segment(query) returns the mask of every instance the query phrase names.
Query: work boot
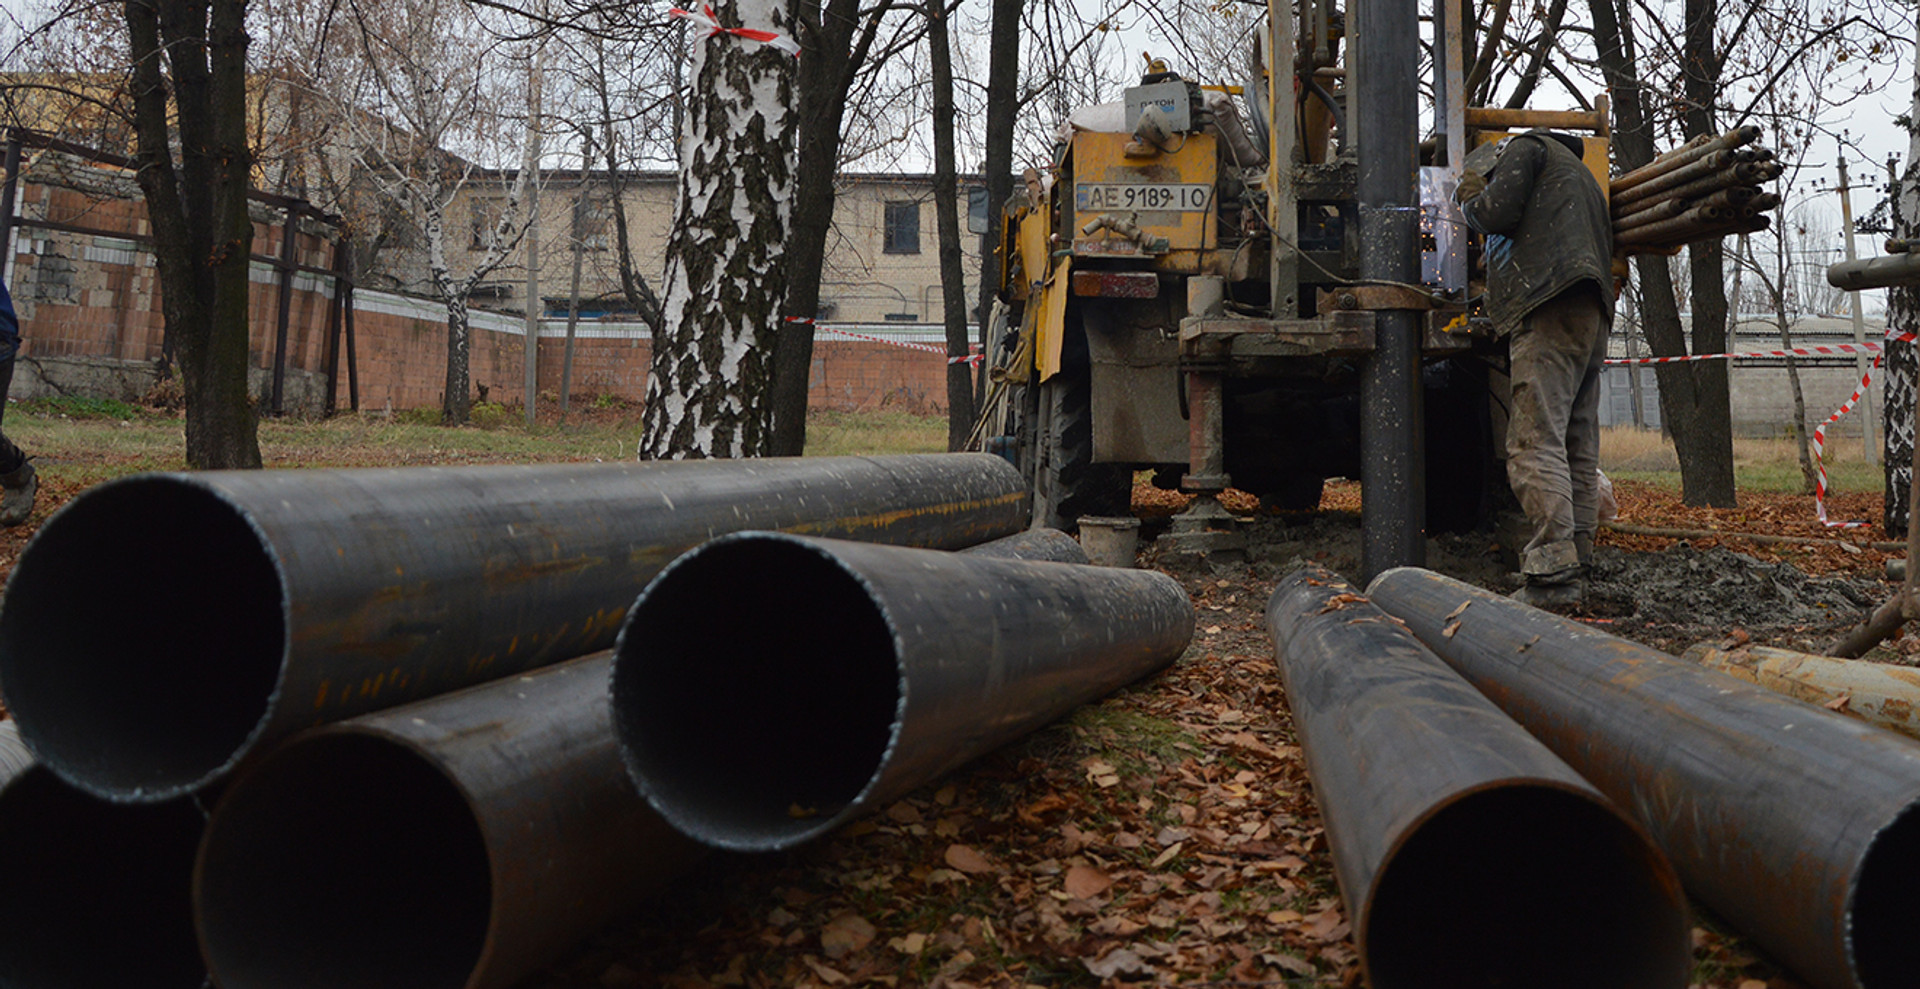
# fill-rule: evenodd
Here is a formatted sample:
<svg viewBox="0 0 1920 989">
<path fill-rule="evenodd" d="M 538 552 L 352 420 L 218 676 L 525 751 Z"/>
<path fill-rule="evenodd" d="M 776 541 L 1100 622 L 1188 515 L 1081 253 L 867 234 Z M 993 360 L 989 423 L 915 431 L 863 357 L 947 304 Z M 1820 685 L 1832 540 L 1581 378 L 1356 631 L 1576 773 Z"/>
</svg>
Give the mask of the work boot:
<svg viewBox="0 0 1920 989">
<path fill-rule="evenodd" d="M 1558 611 L 1577 607 L 1584 602 L 1584 591 L 1579 581 L 1560 584 L 1525 584 L 1509 596 L 1515 601 L 1543 610 Z"/>
<path fill-rule="evenodd" d="M 11 527 L 27 521 L 33 509 L 37 492 L 37 476 L 31 462 L 23 460 L 17 468 L 0 476 L 0 526 Z"/>
<path fill-rule="evenodd" d="M 1544 610 L 1562 610 L 1578 606 L 1583 602 L 1585 586 L 1585 566 L 1575 565 L 1550 574 L 1525 574 L 1523 586 L 1509 596 L 1514 600 Z"/>
</svg>

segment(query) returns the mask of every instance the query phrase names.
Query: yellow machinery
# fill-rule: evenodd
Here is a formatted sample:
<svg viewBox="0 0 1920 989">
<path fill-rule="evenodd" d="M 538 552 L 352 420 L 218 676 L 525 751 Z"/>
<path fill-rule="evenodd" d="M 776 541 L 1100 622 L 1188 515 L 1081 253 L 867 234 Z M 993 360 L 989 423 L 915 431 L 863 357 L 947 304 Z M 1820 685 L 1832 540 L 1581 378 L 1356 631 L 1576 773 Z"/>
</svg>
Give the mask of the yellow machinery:
<svg viewBox="0 0 1920 989">
<path fill-rule="evenodd" d="M 1450 199 L 1466 150 L 1476 143 L 1537 126 L 1585 132 L 1590 166 L 1603 181 L 1607 173 L 1607 111 L 1545 112 L 1464 107 L 1459 0 L 1442 0 L 1430 138 L 1414 147 L 1384 149 L 1417 166 L 1419 234 L 1405 249 L 1419 255 L 1418 275 L 1403 281 L 1361 278 L 1360 123 L 1346 118 L 1365 112 L 1348 86 L 1345 22 L 1390 5 L 1371 0 L 1272 0 L 1260 51 L 1266 69 L 1246 88 L 1244 104 L 1165 71 L 1150 71 L 1122 102 L 1077 112 L 1063 131 L 1050 169 L 1030 172 L 1007 212 L 1001 257 L 1004 313 L 989 407 L 976 431 L 979 446 L 1006 452 L 1030 475 L 1037 522 L 1071 530 L 1081 516 L 1126 514 L 1133 471 L 1154 470 L 1156 483 L 1200 495 L 1169 536 L 1175 549 L 1232 553 L 1240 538 L 1213 496 L 1232 484 L 1284 509 L 1317 504 L 1325 477 L 1362 477 L 1363 416 L 1412 418 L 1404 409 L 1362 408 L 1359 384 L 1386 311 L 1415 312 L 1419 329 L 1417 422 L 1403 423 L 1410 436 L 1424 435 L 1423 530 L 1469 529 L 1485 519 L 1498 492 L 1504 347 L 1471 312 L 1480 284 L 1468 272 L 1477 249 Z"/>
</svg>

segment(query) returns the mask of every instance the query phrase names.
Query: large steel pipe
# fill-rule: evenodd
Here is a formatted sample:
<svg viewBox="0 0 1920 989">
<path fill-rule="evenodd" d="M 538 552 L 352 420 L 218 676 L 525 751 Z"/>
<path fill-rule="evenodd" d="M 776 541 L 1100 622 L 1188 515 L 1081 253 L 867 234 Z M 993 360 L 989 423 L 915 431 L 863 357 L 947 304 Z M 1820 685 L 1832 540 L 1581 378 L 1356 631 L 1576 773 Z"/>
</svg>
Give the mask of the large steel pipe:
<svg viewBox="0 0 1920 989">
<path fill-rule="evenodd" d="M 651 804 L 674 826 L 707 845 L 738 850 L 778 850 L 809 840 L 1065 713 L 1165 666 L 1182 653 L 1192 633 L 1193 612 L 1185 590 L 1165 574 L 858 544 L 771 533 L 743 533 L 713 541 L 683 556 L 660 574 L 635 604 L 617 643 L 612 685 L 615 724 L 628 769 Z"/>
<path fill-rule="evenodd" d="M 15 989 L 91 989 L 95 987 L 140 987 L 144 989 L 200 989 L 207 977 L 194 939 L 190 899 L 191 870 L 205 818 L 189 798 L 135 807 L 104 802 L 77 791 L 31 761 L 10 722 L 0 723 L 0 985 Z"/>
<path fill-rule="evenodd" d="M 210 820 L 195 874 L 195 913 L 209 968 L 222 989 L 303 985 L 388 989 L 509 987 L 695 863 L 702 851 L 666 826 L 642 801 L 621 766 L 608 714 L 609 653 L 604 652 L 502 681 L 324 727 L 289 740 L 235 778 Z"/>
<path fill-rule="evenodd" d="M 1642 831 L 1577 774 L 1355 590 L 1324 569 L 1307 568 L 1283 578 L 1269 602 L 1267 619 L 1288 703 L 1305 755 L 1368 982 L 1373 988 L 1536 985 L 1544 971 L 1563 989 L 1653 989 L 1684 986 L 1691 962 L 1686 914 L 1678 878 Z"/>
<path fill-rule="evenodd" d="M 92 488 L 47 522 L 21 556 L 0 609 L 0 687 L 30 746 L 49 768 L 90 792 L 115 800 L 157 800 L 191 791 L 222 775 L 250 749 L 307 727 L 413 701 L 609 647 L 633 598 L 668 560 L 714 535 L 750 527 L 954 549 L 1024 529 L 1024 483 L 1006 461 L 983 453 L 897 457 L 141 475 Z"/>
<path fill-rule="evenodd" d="M 1431 572 L 1403 568 L 1383 574 L 1371 585 L 1371 597 L 1563 759 L 1637 818 L 1672 860 L 1691 891 L 1803 977 L 1826 989 L 1881 989 L 1910 986 L 1920 963 L 1913 890 L 1920 885 L 1920 743 L 1803 703 Z"/>
</svg>

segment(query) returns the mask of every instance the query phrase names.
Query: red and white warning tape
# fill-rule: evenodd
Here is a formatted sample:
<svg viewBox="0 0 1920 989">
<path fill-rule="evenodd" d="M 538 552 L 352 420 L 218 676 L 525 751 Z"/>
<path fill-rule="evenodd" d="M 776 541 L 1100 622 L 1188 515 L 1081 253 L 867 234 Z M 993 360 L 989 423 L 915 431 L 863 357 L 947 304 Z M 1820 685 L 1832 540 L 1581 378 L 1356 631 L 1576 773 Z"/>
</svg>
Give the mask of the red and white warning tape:
<svg viewBox="0 0 1920 989">
<path fill-rule="evenodd" d="M 928 344 L 897 340 L 852 332 L 818 324 L 814 319 L 806 317 L 786 317 L 786 322 L 815 324 L 817 332 L 823 332 L 854 339 L 944 355 L 948 353 L 945 347 Z M 980 353 L 978 344 L 970 344 L 971 353 L 964 356 L 947 356 L 946 363 L 978 366 L 984 359 L 984 355 Z"/>
<path fill-rule="evenodd" d="M 1878 342 L 1864 342 L 1857 344 L 1837 344 L 1764 351 L 1638 358 L 1612 358 L 1605 361 L 1606 365 L 1647 365 L 1725 359 L 1761 358 L 1769 357 L 1834 355 L 1869 353 L 1878 355 L 1883 352 L 1883 345 Z"/>
<path fill-rule="evenodd" d="M 1859 385 L 1845 402 L 1813 431 L 1813 457 L 1817 472 L 1815 503 L 1816 518 L 1824 527 L 1849 529 L 1872 526 L 1870 521 L 1830 521 L 1825 502 L 1829 486 L 1823 456 L 1827 428 L 1851 413 L 1870 386 L 1874 371 L 1880 367 L 1884 354 L 1884 342 L 1849 343 L 1740 353 L 1725 353 L 1629 359 L 1606 359 L 1607 365 L 1646 365 L 1724 359 L 1855 354 L 1870 353 L 1876 355 L 1872 366 L 1862 377 Z M 1885 341 L 1915 342 L 1918 334 L 1889 332 Z"/>
<path fill-rule="evenodd" d="M 1851 412 L 1860 400 L 1870 385 L 1874 371 L 1880 367 L 1883 356 L 1881 343 L 1855 345 L 1842 345 L 1850 352 L 1858 352 L 1870 347 L 1876 354 L 1873 364 L 1862 377 L 1860 383 L 1848 399 L 1813 432 L 1813 457 L 1817 472 L 1815 500 L 1816 518 L 1824 527 L 1848 529 L 1868 527 L 1873 523 L 1861 521 L 1831 521 L 1824 504 L 1828 488 L 1828 479 L 1823 457 L 1827 428 Z M 1899 333 L 1889 332 L 1886 339 L 1890 341 L 1915 342 L 1916 334 L 1912 332 Z"/>
<path fill-rule="evenodd" d="M 708 28 L 707 37 L 723 34 L 731 35 L 766 44 L 797 57 L 801 51 L 800 45 L 792 38 L 775 32 L 748 28 L 729 28 L 719 24 L 710 4 L 702 4 L 700 11 L 696 12 L 675 8 L 669 10 L 669 18 L 683 18 Z"/>
</svg>

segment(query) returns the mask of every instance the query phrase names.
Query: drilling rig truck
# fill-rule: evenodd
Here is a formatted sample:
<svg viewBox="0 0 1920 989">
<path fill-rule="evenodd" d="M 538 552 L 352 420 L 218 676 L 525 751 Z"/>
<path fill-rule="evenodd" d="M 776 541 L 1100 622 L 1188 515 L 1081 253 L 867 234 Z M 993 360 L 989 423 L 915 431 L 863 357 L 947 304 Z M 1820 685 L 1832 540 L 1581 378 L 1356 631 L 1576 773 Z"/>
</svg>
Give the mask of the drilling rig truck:
<svg viewBox="0 0 1920 989">
<path fill-rule="evenodd" d="M 1122 102 L 1078 111 L 1061 129 L 1050 168 L 1030 171 L 1006 211 L 989 401 L 976 431 L 980 446 L 1007 452 L 1029 477 L 1036 524 L 1073 530 L 1081 517 L 1126 515 L 1135 471 L 1196 496 L 1163 539 L 1198 553 L 1234 552 L 1242 539 L 1216 496 L 1231 485 L 1281 509 L 1316 506 L 1326 478 L 1361 478 L 1364 501 L 1420 541 L 1427 531 L 1467 530 L 1485 522 L 1503 489 L 1505 344 L 1475 312 L 1482 276 L 1473 271 L 1477 246 L 1451 198 L 1466 152 L 1480 143 L 1539 126 L 1577 135 L 1604 189 L 1608 170 L 1607 106 L 1557 112 L 1466 107 L 1463 78 L 1463 0 L 1438 0 L 1432 50 L 1434 106 L 1423 127 L 1413 107 L 1421 58 L 1417 24 L 1387 25 L 1373 0 L 1271 0 L 1241 109 L 1229 91 L 1201 87 L 1155 62 Z M 1369 165 L 1410 188 L 1399 202 L 1365 194 Z M 1386 278 L 1368 264 L 1369 250 L 1403 274 Z M 1371 89 L 1364 82 L 1366 59 L 1381 68 Z"/>
</svg>

